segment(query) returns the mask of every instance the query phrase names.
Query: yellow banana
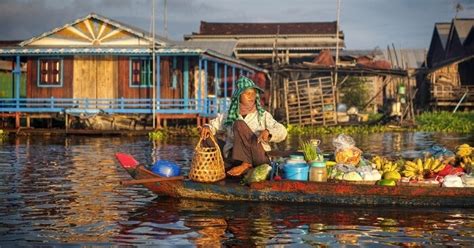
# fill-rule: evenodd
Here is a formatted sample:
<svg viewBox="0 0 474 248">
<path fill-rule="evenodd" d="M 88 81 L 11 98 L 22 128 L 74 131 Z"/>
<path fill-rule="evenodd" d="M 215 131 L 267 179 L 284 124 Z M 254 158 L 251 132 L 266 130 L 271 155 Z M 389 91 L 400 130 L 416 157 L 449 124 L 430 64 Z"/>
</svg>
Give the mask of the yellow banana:
<svg viewBox="0 0 474 248">
<path fill-rule="evenodd" d="M 430 167 L 433 160 L 432 158 L 428 158 L 427 160 L 426 158 L 423 164 L 423 168 L 424 170 L 428 170 L 432 167 Z"/>
<path fill-rule="evenodd" d="M 440 163 L 437 167 L 433 169 L 433 172 L 437 173 L 438 172 L 444 169 L 446 165 L 442 163 Z"/>
<path fill-rule="evenodd" d="M 406 167 L 415 168 L 417 168 L 417 164 L 411 161 L 406 161 L 405 163 Z"/>
<path fill-rule="evenodd" d="M 415 172 L 411 171 L 409 171 L 405 170 L 404 172 L 403 170 L 403 174 L 407 177 L 412 177 L 416 175 Z"/>
<path fill-rule="evenodd" d="M 418 170 L 423 171 L 423 164 L 421 159 L 419 157 L 416 161 L 417 166 Z"/>
<path fill-rule="evenodd" d="M 468 144 L 463 144 L 458 147 L 459 148 L 470 148 L 470 145 Z"/>
<path fill-rule="evenodd" d="M 430 170 L 434 170 L 433 171 L 441 164 L 441 161 L 437 159 L 436 158 L 432 164 L 431 163 Z"/>
</svg>

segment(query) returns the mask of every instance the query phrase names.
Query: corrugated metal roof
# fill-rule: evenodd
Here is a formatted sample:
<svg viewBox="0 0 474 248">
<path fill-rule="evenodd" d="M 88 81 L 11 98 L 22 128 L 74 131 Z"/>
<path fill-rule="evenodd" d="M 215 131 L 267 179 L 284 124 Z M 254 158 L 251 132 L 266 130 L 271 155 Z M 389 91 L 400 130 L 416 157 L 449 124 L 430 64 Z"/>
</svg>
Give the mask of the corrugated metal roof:
<svg viewBox="0 0 474 248">
<path fill-rule="evenodd" d="M 68 55 L 105 54 L 128 55 L 148 55 L 152 53 L 151 48 L 93 48 L 89 47 L 81 48 L 35 48 L 13 47 L 11 48 L 0 48 L 0 56 L 14 56 L 18 55 L 22 56 L 29 55 Z M 258 71 L 265 71 L 265 70 L 242 60 L 230 57 L 208 49 L 190 48 L 183 48 L 185 47 L 177 48 L 172 47 L 168 48 L 160 48 L 154 49 L 157 55 L 167 56 L 180 55 L 208 55 L 207 57 L 211 59 L 213 57 L 217 59 L 246 67 Z"/>
<path fill-rule="evenodd" d="M 227 56 L 233 57 L 236 46 L 238 42 L 239 41 L 197 41 L 194 40 L 190 41 L 178 42 L 173 46 L 177 47 L 198 48 L 204 49 L 207 50 L 212 50 Z"/>
<path fill-rule="evenodd" d="M 267 34 L 274 35 L 278 33 L 281 34 L 336 34 L 336 22 L 312 22 L 290 23 L 222 23 L 201 21 L 199 35 L 256 35 Z"/>
<path fill-rule="evenodd" d="M 392 68 L 398 68 L 407 69 L 420 68 L 423 64 L 425 62 L 426 54 L 427 53 L 426 49 L 396 49 L 395 52 L 391 49 L 389 53 L 387 50 L 383 50 L 384 58 L 392 64 Z"/>
</svg>

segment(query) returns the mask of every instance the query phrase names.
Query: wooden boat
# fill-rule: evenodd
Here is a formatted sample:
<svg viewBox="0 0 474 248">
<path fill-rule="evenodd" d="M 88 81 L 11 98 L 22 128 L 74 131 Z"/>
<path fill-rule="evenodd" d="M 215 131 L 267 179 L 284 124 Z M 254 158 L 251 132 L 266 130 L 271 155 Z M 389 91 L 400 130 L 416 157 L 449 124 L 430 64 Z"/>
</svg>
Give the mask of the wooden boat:
<svg viewBox="0 0 474 248">
<path fill-rule="evenodd" d="M 183 177 L 166 178 L 158 176 L 139 163 L 130 154 L 117 153 L 116 157 L 124 169 L 135 179 L 126 184 L 139 183 L 158 195 L 179 198 L 210 200 L 233 201 L 278 202 L 294 202 L 337 205 L 362 205 L 377 206 L 381 205 L 404 206 L 428 206 L 451 207 L 474 207 L 474 188 L 453 188 L 399 185 L 390 187 L 386 186 L 332 182 L 315 182 L 284 180 L 276 181 L 267 181 L 254 183 L 249 186 L 239 184 L 237 180 L 225 180 L 214 183 L 201 183 L 192 181 Z"/>
</svg>

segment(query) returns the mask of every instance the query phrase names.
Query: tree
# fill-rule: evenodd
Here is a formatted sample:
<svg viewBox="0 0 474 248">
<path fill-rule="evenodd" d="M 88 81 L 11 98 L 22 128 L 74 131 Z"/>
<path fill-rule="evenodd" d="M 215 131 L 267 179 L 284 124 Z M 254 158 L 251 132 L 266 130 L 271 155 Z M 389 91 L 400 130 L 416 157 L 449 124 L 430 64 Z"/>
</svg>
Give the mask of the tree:
<svg viewBox="0 0 474 248">
<path fill-rule="evenodd" d="M 340 92 L 342 93 L 341 102 L 345 104 L 349 107 L 355 106 L 360 110 L 368 100 L 369 94 L 369 90 L 367 84 L 365 80 L 359 77 L 350 77 L 341 85 Z"/>
</svg>

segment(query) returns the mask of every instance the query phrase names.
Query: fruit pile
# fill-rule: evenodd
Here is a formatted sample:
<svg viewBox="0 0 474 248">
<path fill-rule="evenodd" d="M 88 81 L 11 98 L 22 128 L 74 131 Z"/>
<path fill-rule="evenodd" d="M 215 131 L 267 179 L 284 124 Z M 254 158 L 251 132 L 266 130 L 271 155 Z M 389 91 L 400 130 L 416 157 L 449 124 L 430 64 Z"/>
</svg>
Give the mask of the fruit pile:
<svg viewBox="0 0 474 248">
<path fill-rule="evenodd" d="M 428 158 L 422 159 L 419 158 L 413 161 L 406 161 L 404 169 L 402 172 L 405 177 L 412 179 L 418 180 L 422 180 L 432 177 L 437 173 L 444 169 L 445 165 L 441 160 L 432 158 Z"/>
<path fill-rule="evenodd" d="M 459 146 L 458 146 L 456 150 L 456 164 L 459 164 L 460 167 L 466 170 L 471 170 L 474 158 L 473 159 L 474 152 L 474 148 L 472 147 L 468 144 L 463 144 Z"/>
<path fill-rule="evenodd" d="M 382 179 L 387 179 L 400 180 L 401 176 L 399 172 L 401 171 L 403 162 L 401 161 L 397 161 L 395 162 L 391 161 L 387 158 L 378 156 L 374 156 L 372 159 L 372 163 L 376 166 L 373 167 L 378 170 L 382 175 Z"/>
<path fill-rule="evenodd" d="M 360 174 L 360 180 L 367 181 L 373 181 L 378 180 L 377 184 L 381 185 L 394 186 L 400 181 L 404 183 L 425 184 L 433 184 L 440 185 L 447 176 L 453 176 L 460 177 L 464 175 L 468 176 L 473 173 L 474 163 L 474 148 L 467 144 L 462 144 L 456 148 L 456 152 L 454 153 L 446 148 L 439 146 L 433 146 L 424 153 L 423 158 L 419 158 L 412 160 L 392 160 L 386 157 L 380 156 L 373 156 L 370 161 L 361 157 L 358 164 L 349 163 L 347 158 L 360 157 L 358 154 L 349 153 L 350 150 L 346 149 L 336 150 L 335 158 L 337 163 L 329 178 L 340 180 L 356 181 L 345 177 L 345 176 Z M 377 171 L 378 179 L 374 179 L 375 177 L 369 176 Z"/>
</svg>

